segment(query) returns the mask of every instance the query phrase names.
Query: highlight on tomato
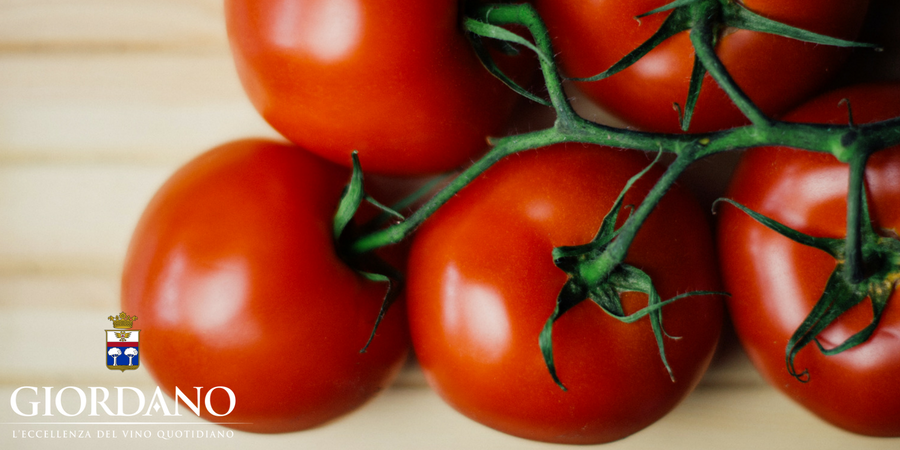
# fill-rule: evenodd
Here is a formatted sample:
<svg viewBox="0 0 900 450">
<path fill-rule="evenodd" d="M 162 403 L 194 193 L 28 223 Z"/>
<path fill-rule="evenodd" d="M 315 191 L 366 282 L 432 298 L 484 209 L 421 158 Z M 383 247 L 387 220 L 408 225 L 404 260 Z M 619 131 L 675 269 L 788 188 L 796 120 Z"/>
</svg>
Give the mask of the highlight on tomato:
<svg viewBox="0 0 900 450">
<path fill-rule="evenodd" d="M 502 160 L 454 196 L 417 231 L 410 254 L 407 297 L 411 334 L 415 351 L 429 384 L 446 402 L 471 419 L 509 434 L 539 441 L 586 444 L 618 440 L 643 429 L 668 413 L 696 386 L 710 363 L 722 327 L 723 305 L 719 296 L 705 295 L 686 297 L 661 307 L 663 336 L 655 335 L 647 315 L 630 325 L 612 317 L 591 301 L 582 301 L 557 318 L 552 333 L 555 370 L 564 390 L 550 374 L 538 340 L 568 279 L 551 256 L 555 248 L 589 243 L 628 180 L 652 163 L 644 153 L 577 144 L 564 144 L 519 153 Z M 633 241 L 625 262 L 649 274 L 663 300 L 694 290 L 717 290 L 719 281 L 708 219 L 690 194 L 676 185 L 662 200 Z M 661 172 L 655 169 L 635 183 L 624 198 L 624 206 L 637 203 Z M 619 295 L 625 316 L 648 306 L 648 295 L 630 292 Z M 662 359 L 656 338 L 663 339 L 668 366 Z M 618 223 L 627 215 L 624 208 Z"/>
<path fill-rule="evenodd" d="M 226 416 L 203 415 L 205 419 L 241 430 L 265 433 L 295 431 L 315 427 L 355 410 L 388 386 L 398 373 L 410 348 L 403 302 L 395 303 L 378 327 L 377 337 L 366 347 L 385 296 L 386 284 L 371 281 L 347 265 L 336 252 L 332 226 L 338 203 L 351 172 L 289 144 L 262 140 L 240 140 L 221 145 L 190 161 L 167 180 L 147 206 L 135 230 L 127 253 L 122 281 L 122 308 L 139 317 L 143 334 L 141 358 L 158 384 L 169 394 L 201 387 L 225 386 L 234 392 L 234 411 Z M 212 398 L 213 411 L 228 411 L 228 398 Z"/>
<path fill-rule="evenodd" d="M 338 164 L 349 165 L 351 152 L 356 150 L 367 173 L 406 175 L 436 173 L 454 169 L 488 149 L 487 138 L 502 135 L 519 96 L 485 69 L 461 25 L 461 12 L 467 2 L 456 0 L 405 0 L 401 6 L 393 0 L 300 0 L 278 1 L 226 0 L 225 7 L 227 30 L 237 72 L 253 105 L 274 128 L 296 144 Z M 494 51 L 495 60 L 514 78 L 525 83 L 536 69 L 534 58 L 526 52 L 514 57 Z"/>
<path fill-rule="evenodd" d="M 870 225 L 864 216 L 862 231 L 862 280 L 853 284 L 843 268 L 847 259 L 843 251 L 847 234 L 849 167 L 831 155 L 785 148 L 769 147 L 749 150 L 742 157 L 726 197 L 807 237 L 819 247 L 803 245 L 765 226 L 738 208 L 723 204 L 719 206 L 718 241 L 725 285 L 732 296 L 727 303 L 738 335 L 752 362 L 769 383 L 816 415 L 836 426 L 857 433 L 875 436 L 900 436 L 900 390 L 896 389 L 900 373 L 900 296 L 896 289 L 900 274 L 900 182 L 900 146 L 879 151 L 870 156 L 863 175 Z M 785 117 L 788 121 L 846 125 L 875 122 L 900 116 L 900 84 L 858 85 L 827 93 L 807 103 Z"/>
<path fill-rule="evenodd" d="M 601 74 L 651 38 L 672 34 L 629 67 L 601 80 L 574 83 L 585 96 L 609 113 L 640 129 L 659 132 L 680 132 L 695 63 L 695 53 L 686 27 L 695 26 L 689 5 L 648 15 L 644 15 L 671 4 L 673 0 L 532 0 L 550 31 L 562 70 L 566 76 L 581 79 Z M 721 12 L 714 19 L 719 25 L 714 31 L 716 53 L 736 83 L 765 114 L 778 116 L 820 92 L 836 73 L 850 53 L 850 49 L 804 41 L 755 30 L 774 26 L 768 21 L 774 21 L 829 37 L 852 41 L 859 35 L 870 0 L 700 0 L 721 4 Z M 712 78 L 706 73 L 690 121 L 689 132 L 707 132 L 748 124 L 747 119 Z"/>
</svg>

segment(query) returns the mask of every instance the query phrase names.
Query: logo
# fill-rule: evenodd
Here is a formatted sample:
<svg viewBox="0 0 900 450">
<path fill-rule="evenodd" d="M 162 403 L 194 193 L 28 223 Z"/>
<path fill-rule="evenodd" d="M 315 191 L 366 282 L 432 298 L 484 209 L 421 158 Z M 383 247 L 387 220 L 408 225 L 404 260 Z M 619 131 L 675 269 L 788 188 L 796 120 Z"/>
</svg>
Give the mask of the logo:
<svg viewBox="0 0 900 450">
<path fill-rule="evenodd" d="M 106 339 L 107 367 L 111 370 L 133 370 L 138 368 L 140 364 L 139 357 L 139 336 L 140 330 L 132 329 L 133 323 L 137 320 L 137 316 L 129 316 L 125 312 L 121 312 L 118 316 L 109 316 L 108 320 L 112 321 L 114 330 L 105 330 L 106 334 Z"/>
</svg>

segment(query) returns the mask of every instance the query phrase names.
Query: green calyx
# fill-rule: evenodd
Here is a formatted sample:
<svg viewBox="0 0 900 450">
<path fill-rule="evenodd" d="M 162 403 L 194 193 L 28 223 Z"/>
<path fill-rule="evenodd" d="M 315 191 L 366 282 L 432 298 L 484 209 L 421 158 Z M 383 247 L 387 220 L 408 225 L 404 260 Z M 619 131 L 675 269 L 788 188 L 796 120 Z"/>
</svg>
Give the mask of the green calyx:
<svg viewBox="0 0 900 450">
<path fill-rule="evenodd" d="M 365 353 L 375 336 L 377 330 L 387 311 L 397 298 L 404 278 L 397 270 L 373 255 L 361 256 L 352 254 L 346 250 L 348 243 L 352 241 L 349 228 L 357 211 L 364 200 L 380 209 L 383 213 L 404 220 L 403 216 L 394 210 L 382 204 L 367 194 L 364 189 L 364 179 L 357 151 L 353 151 L 351 155 L 353 168 L 350 180 L 343 190 L 333 221 L 333 236 L 337 251 L 360 276 L 370 281 L 386 284 L 387 288 L 372 330 L 367 341 L 361 349 L 359 353 Z"/>
<path fill-rule="evenodd" d="M 533 94 L 505 74 L 493 59 L 483 38 L 489 38 L 510 46 L 516 45 L 524 47 L 534 52 L 547 63 L 552 64 L 552 60 L 537 47 L 526 39 L 498 25 L 492 24 L 466 16 L 463 23 L 472 46 L 483 65 L 489 72 L 514 91 L 523 96 L 535 102 L 550 107 L 550 102 Z"/>
<path fill-rule="evenodd" d="M 749 118 L 756 123 L 764 121 L 764 116 L 755 109 L 743 93 L 738 90 L 714 51 L 721 29 L 741 29 L 778 35 L 802 41 L 824 45 L 843 47 L 862 47 L 875 48 L 875 46 L 831 37 L 795 27 L 766 18 L 748 9 L 739 2 L 731 0 L 676 0 L 666 5 L 636 17 L 636 19 L 665 12 L 670 12 L 658 30 L 647 40 L 603 72 L 590 77 L 571 79 L 575 81 L 587 82 L 598 81 L 613 75 L 631 66 L 664 41 L 682 32 L 690 30 L 692 43 L 696 52 L 685 105 L 674 105 L 679 114 L 682 130 L 687 132 L 704 79 L 708 72 L 724 88 L 734 87 L 729 94 L 732 98 L 743 97 L 737 104 Z"/>
<path fill-rule="evenodd" d="M 661 360 L 674 383 L 675 377 L 665 355 L 665 339 L 679 339 L 666 333 L 663 324 L 662 307 L 683 298 L 698 295 L 725 294 L 720 292 L 702 291 L 689 292 L 666 300 L 661 299 L 649 275 L 640 269 L 611 258 L 607 250 L 622 229 L 615 228 L 625 195 L 635 182 L 651 168 L 652 164 L 628 181 L 604 219 L 594 239 L 588 244 L 555 248 L 552 253 L 554 264 L 568 275 L 568 279 L 558 295 L 553 313 L 547 320 L 539 336 L 539 344 L 546 365 L 554 382 L 563 390 L 567 390 L 557 374 L 553 351 L 552 334 L 554 324 L 562 315 L 581 302 L 589 299 L 610 316 L 625 323 L 632 323 L 648 315 L 655 336 Z M 626 314 L 619 296 L 626 292 L 639 292 L 648 295 L 648 305 L 631 314 Z"/>
<path fill-rule="evenodd" d="M 810 312 L 788 341 L 785 353 L 785 362 L 789 373 L 800 382 L 809 382 L 810 375 L 807 369 L 798 372 L 794 363 L 797 353 L 813 342 L 824 355 L 834 355 L 863 344 L 871 337 L 878 325 L 892 293 L 900 280 L 900 239 L 878 235 L 872 226 L 864 200 L 862 204 L 862 224 L 858 249 L 861 263 L 859 279 L 853 280 L 855 270 L 850 269 L 852 259 L 848 257 L 848 239 L 823 238 L 809 236 L 782 224 L 729 199 L 719 199 L 735 206 L 761 224 L 798 243 L 824 251 L 837 260 L 836 266 L 823 289 L 823 294 Z M 869 298 L 874 316 L 869 324 L 835 347 L 827 348 L 820 342 L 819 335 L 848 310 Z"/>
<path fill-rule="evenodd" d="M 614 226 L 622 205 L 617 201 L 593 241 L 583 246 L 558 248 L 553 255 L 558 266 L 570 277 L 558 296 L 555 311 L 547 321 L 539 339 L 545 362 L 555 382 L 564 389 L 556 373 L 553 357 L 552 332 L 554 321 L 579 302 L 589 299 L 617 319 L 632 322 L 649 315 L 663 364 L 668 368 L 663 345 L 668 338 L 662 326 L 662 306 L 684 297 L 661 300 L 647 274 L 624 263 L 626 254 L 641 225 L 665 193 L 691 164 L 713 154 L 763 146 L 780 146 L 830 154 L 851 165 L 851 184 L 848 199 L 848 238 L 841 243 L 831 242 L 827 247 L 844 256 L 839 278 L 849 285 L 844 292 L 862 289 L 873 299 L 873 308 L 882 310 L 887 297 L 876 292 L 890 292 L 896 282 L 888 268 L 898 266 L 888 255 L 863 245 L 869 235 L 855 218 L 863 211 L 861 193 L 866 158 L 877 151 L 900 145 L 900 116 L 875 123 L 839 125 L 788 123 L 769 118 L 741 91 L 715 53 L 715 42 L 727 21 L 761 31 L 770 24 L 749 17 L 753 14 L 732 0 L 678 0 L 667 5 L 670 13 L 686 23 L 697 56 L 690 95 L 697 96 L 705 72 L 721 87 L 751 123 L 741 127 L 704 134 L 660 134 L 621 129 L 589 121 L 576 113 L 565 90 L 548 30 L 531 4 L 472 5 L 462 22 L 475 47 L 496 40 L 522 50 L 534 51 L 540 64 L 547 97 L 557 117 L 553 127 L 490 140 L 492 147 L 485 155 L 457 174 L 405 219 L 383 226 L 342 229 L 352 221 L 343 218 L 344 225 L 336 226 L 337 245 L 345 259 L 354 262 L 378 248 L 402 241 L 459 191 L 499 161 L 518 152 L 564 142 L 579 142 L 675 155 L 674 159 L 641 202 L 635 205 L 620 228 Z M 649 306 L 629 316 L 624 314 L 619 295 L 630 290 L 647 294 Z M 793 373 L 793 355 L 810 342 L 816 342 L 813 326 L 807 326 L 807 334 L 799 330 L 787 351 L 788 364 Z M 507 78 L 490 58 L 491 53 L 482 48 L 478 53 L 489 70 L 523 96 L 526 91 Z M 529 40 L 501 28 L 510 25 L 523 26 L 530 34 Z M 684 127 L 690 122 L 694 101 L 689 100 L 681 113 Z M 369 196 L 362 192 L 348 195 L 347 201 L 358 205 Z M 620 70 L 638 60 L 637 54 L 649 49 L 635 49 L 631 63 L 614 66 Z M 672 19 L 667 34 L 685 25 Z M 872 274 L 885 271 L 889 274 L 879 278 Z M 612 68 L 600 75 L 612 76 Z M 713 294 L 705 291 L 685 295 Z M 879 246 L 896 245 L 890 241 Z"/>
</svg>

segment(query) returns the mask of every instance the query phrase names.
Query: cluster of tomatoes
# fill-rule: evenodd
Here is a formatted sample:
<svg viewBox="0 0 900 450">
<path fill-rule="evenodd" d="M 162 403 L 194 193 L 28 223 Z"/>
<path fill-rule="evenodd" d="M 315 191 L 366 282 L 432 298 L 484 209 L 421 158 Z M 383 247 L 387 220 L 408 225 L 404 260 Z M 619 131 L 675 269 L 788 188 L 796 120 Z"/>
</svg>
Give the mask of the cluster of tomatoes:
<svg viewBox="0 0 900 450">
<path fill-rule="evenodd" d="M 404 272 L 404 289 L 375 329 L 389 285 L 362 274 L 358 268 L 378 266 L 367 256 L 342 253 L 353 233 L 335 232 L 334 215 L 351 175 L 351 152 L 356 151 L 365 174 L 420 178 L 461 167 L 487 151 L 489 138 L 504 133 L 522 100 L 484 68 L 460 24 L 465 2 L 453 0 L 395 1 L 377 0 L 225 0 L 227 27 L 237 72 L 254 107 L 289 143 L 249 139 L 228 143 L 204 153 L 177 171 L 151 200 L 134 233 L 123 270 L 123 309 L 142 318 L 146 364 L 164 389 L 224 385 L 235 393 L 236 405 L 229 417 L 206 417 L 242 430 L 269 433 L 301 430 L 321 425 L 357 408 L 392 383 L 412 347 L 431 386 L 461 413 L 498 430 L 536 440 L 572 443 L 610 442 L 640 431 L 670 411 L 696 386 L 714 355 L 726 312 L 722 296 L 692 296 L 663 307 L 666 365 L 647 317 L 628 325 L 587 301 L 560 316 L 554 330 L 555 366 L 567 390 L 560 389 L 549 374 L 537 340 L 567 278 L 550 257 L 554 248 L 589 243 L 629 179 L 651 163 L 643 152 L 569 143 L 525 151 L 500 161 L 443 205 L 400 247 L 376 251 Z M 900 343 L 900 300 L 892 302 L 869 343 L 831 357 L 810 346 L 799 354 L 795 364 L 809 369 L 810 381 L 802 384 L 785 371 L 784 344 L 819 297 L 835 261 L 766 229 L 735 209 L 722 205 L 718 256 L 707 214 L 686 189 L 674 186 L 647 219 L 628 251 L 626 262 L 648 273 L 662 299 L 693 291 L 722 291 L 730 291 L 729 311 L 748 353 L 767 378 L 825 419 L 859 433 L 900 436 Z M 829 155 L 767 147 L 746 153 L 728 196 L 805 234 L 843 237 L 847 168 Z M 744 30 L 722 30 L 716 50 L 736 81 L 767 115 L 780 116 L 824 87 L 850 51 Z M 667 14 L 633 18 L 669 2 L 662 0 L 603 1 L 533 0 L 554 40 L 562 73 L 585 78 L 605 70 L 652 35 Z M 679 132 L 680 117 L 672 106 L 687 97 L 693 54 L 685 32 L 668 39 L 633 66 L 604 80 L 577 84 L 587 97 L 638 129 L 655 132 Z M 866 15 L 867 0 L 745 0 L 743 5 L 766 17 L 824 34 L 854 40 Z M 847 111 L 838 101 L 849 97 L 857 124 L 900 116 L 900 85 L 859 87 L 826 95 L 783 117 L 789 121 L 847 123 Z M 867 178 L 873 221 L 880 229 L 895 230 L 900 222 L 900 149 L 878 152 L 870 162 Z M 743 125 L 748 121 L 709 78 L 700 93 L 690 132 L 706 132 Z M 538 73 L 533 56 L 499 47 L 490 50 L 504 71 L 525 86 Z M 826 348 L 867 325 L 865 304 L 819 336 Z M 624 204 L 638 204 L 663 171 L 654 169 L 628 189 Z M 646 294 L 622 294 L 624 313 L 647 306 Z M 371 196 L 383 202 L 393 200 L 383 185 L 366 185 Z"/>
</svg>

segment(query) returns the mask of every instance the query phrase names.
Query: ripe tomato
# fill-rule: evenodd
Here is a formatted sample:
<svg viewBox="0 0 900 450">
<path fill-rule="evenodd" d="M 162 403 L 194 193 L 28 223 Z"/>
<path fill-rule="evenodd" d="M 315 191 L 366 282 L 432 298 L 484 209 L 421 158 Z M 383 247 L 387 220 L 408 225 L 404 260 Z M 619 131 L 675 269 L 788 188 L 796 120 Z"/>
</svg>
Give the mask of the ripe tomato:
<svg viewBox="0 0 900 450">
<path fill-rule="evenodd" d="M 234 423 L 232 427 L 253 432 L 286 432 L 314 427 L 353 410 L 387 386 L 401 368 L 409 347 L 404 309 L 399 303 L 387 314 L 366 354 L 360 352 L 371 332 L 385 293 L 385 285 L 364 280 L 335 254 L 331 222 L 349 171 L 292 146 L 267 141 L 247 140 L 225 144 L 200 156 L 176 172 L 159 190 L 140 219 L 127 254 L 122 284 L 122 309 L 137 316 L 143 333 L 141 357 L 158 383 L 172 395 L 176 386 L 183 391 L 224 386 L 233 390 L 237 402 L 231 415 L 205 418 L 213 421 Z M 212 408 L 222 414 L 229 404 L 216 404 Z"/>
<path fill-rule="evenodd" d="M 226 0 L 225 7 L 227 27 L 236 68 L 251 102 L 273 127 L 293 142 L 339 164 L 350 165 L 350 151 L 358 150 L 363 169 L 368 172 L 408 175 L 445 171 L 461 165 L 488 147 L 486 138 L 502 132 L 518 96 L 483 68 L 460 25 L 460 0 L 405 1 L 401 7 L 393 0 L 304 0 L 272 1 Z M 536 67 L 532 58 L 510 58 L 508 70 L 515 74 Z"/>
<path fill-rule="evenodd" d="M 762 110 L 771 115 L 779 115 L 816 93 L 831 77 L 849 53 L 846 49 L 806 43 L 770 34 L 728 28 L 723 31 L 717 43 L 717 53 L 737 83 Z M 637 16 L 667 4 L 672 0 L 533 0 L 547 24 L 565 74 L 574 77 L 588 77 L 601 73 L 653 35 L 670 12 L 657 14 L 636 20 Z M 680 121 L 673 104 L 685 105 L 695 55 L 686 31 L 665 41 L 634 65 L 604 80 L 576 84 L 588 97 L 610 113 L 639 128 L 650 131 L 680 132 Z M 800 28 L 843 39 L 854 39 L 860 30 L 868 6 L 869 0 L 742 0 L 742 4 L 757 14 Z M 746 119 L 711 77 L 706 75 L 689 131 L 702 132 L 723 129 L 748 123 Z"/>
<path fill-rule="evenodd" d="M 807 346 L 796 355 L 795 366 L 798 371 L 808 370 L 810 380 L 804 384 L 790 376 L 784 362 L 788 340 L 819 299 L 836 262 L 824 252 L 798 244 L 766 228 L 735 208 L 722 205 L 718 235 L 723 274 L 727 289 L 732 295 L 728 303 L 737 333 L 752 361 L 768 382 L 820 417 L 838 426 L 857 433 L 880 436 L 900 436 L 900 392 L 896 385 L 900 372 L 900 297 L 895 290 L 873 336 L 861 346 L 827 357 L 814 345 Z M 840 239 L 846 235 L 846 199 L 848 184 L 848 167 L 830 155 L 783 148 L 760 148 L 747 151 L 743 156 L 728 192 L 728 197 L 805 234 Z M 855 122 L 864 123 L 900 116 L 900 85 L 864 85 L 836 91 L 817 98 L 787 116 L 792 121 L 847 124 L 847 108 L 838 104 L 842 98 L 850 98 Z M 873 154 L 867 167 L 866 178 L 870 210 L 876 230 L 896 234 L 900 227 L 900 186 L 897 182 L 900 171 L 900 148 L 893 148 Z M 833 348 L 872 321 L 872 307 L 867 300 L 833 322 L 819 337 L 824 347 Z"/>
<path fill-rule="evenodd" d="M 409 262 L 408 311 L 414 348 L 429 383 L 449 404 L 472 419 L 506 433 L 535 440 L 583 444 L 613 441 L 637 432 L 668 413 L 695 387 L 710 362 L 721 328 L 724 308 L 716 296 L 694 296 L 663 307 L 664 328 L 679 340 L 665 339 L 665 351 L 674 373 L 674 383 L 663 364 L 648 318 L 627 325 L 610 317 L 589 300 L 576 305 L 555 323 L 553 338 L 557 374 L 569 390 L 563 391 L 554 383 L 543 360 L 538 338 L 567 276 L 553 264 L 552 248 L 590 242 L 626 181 L 651 162 L 642 153 L 575 144 L 543 148 L 508 157 L 460 192 L 425 223 L 414 239 Z M 719 286 L 709 223 L 695 201 L 677 185 L 662 201 L 637 236 L 626 261 L 651 275 L 663 299 L 692 290 L 714 290 Z M 632 205 L 645 195 L 658 171 L 639 180 L 624 202 Z M 626 292 L 621 296 L 627 314 L 647 304 L 647 295 Z"/>
</svg>

